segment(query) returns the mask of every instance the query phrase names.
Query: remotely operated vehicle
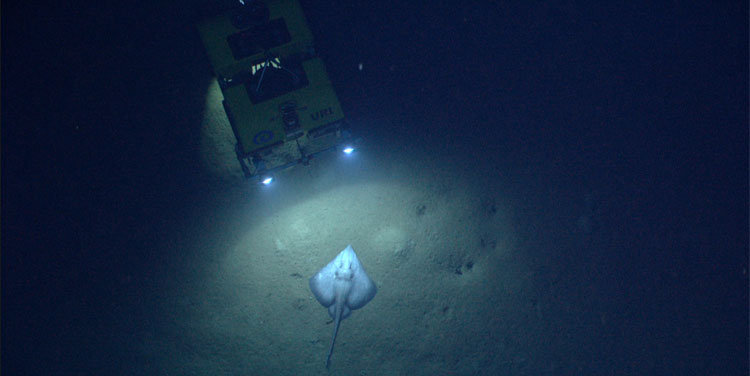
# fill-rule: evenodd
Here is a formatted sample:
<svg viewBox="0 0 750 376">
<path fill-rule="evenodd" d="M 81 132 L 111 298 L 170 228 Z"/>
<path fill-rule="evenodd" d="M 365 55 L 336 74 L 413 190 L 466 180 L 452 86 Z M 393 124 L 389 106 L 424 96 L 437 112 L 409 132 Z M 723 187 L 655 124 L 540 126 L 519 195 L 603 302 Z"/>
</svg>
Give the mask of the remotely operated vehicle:
<svg viewBox="0 0 750 376">
<path fill-rule="evenodd" d="M 236 155 L 245 177 L 269 183 L 274 173 L 299 164 L 307 164 L 314 155 L 331 150 L 341 150 L 348 154 L 353 150 L 352 141 L 341 106 L 327 74 L 323 61 L 316 55 L 313 38 L 297 0 L 242 0 L 197 25 L 199 33 L 224 97 L 223 105 L 236 139 Z"/>
</svg>

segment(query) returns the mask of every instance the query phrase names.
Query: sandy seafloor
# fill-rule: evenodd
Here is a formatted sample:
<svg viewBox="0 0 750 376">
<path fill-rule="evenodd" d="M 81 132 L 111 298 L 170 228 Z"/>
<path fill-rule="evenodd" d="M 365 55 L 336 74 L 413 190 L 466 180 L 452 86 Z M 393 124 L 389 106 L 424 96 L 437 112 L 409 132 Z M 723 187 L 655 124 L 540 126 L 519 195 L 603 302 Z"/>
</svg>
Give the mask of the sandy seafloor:
<svg viewBox="0 0 750 376">
<path fill-rule="evenodd" d="M 562 282 L 584 269 L 590 271 L 576 277 L 593 284 L 597 274 L 579 249 L 572 265 L 558 264 L 559 252 L 592 243 L 597 212 L 607 208 L 591 205 L 593 191 L 558 192 L 530 181 L 520 192 L 512 183 L 515 172 L 494 170 L 469 156 L 443 155 L 418 144 L 381 138 L 376 132 L 365 132 L 361 148 L 349 158 L 330 153 L 279 175 L 270 188 L 242 181 L 232 150 L 233 138 L 218 105 L 209 94 L 203 126 L 204 165 L 223 193 L 206 200 L 214 203 L 196 210 L 173 234 L 165 234 L 164 254 L 178 255 L 163 281 L 150 283 L 154 296 L 126 342 L 127 354 L 122 365 L 123 374 L 169 374 L 298 375 L 327 374 L 324 364 L 334 324 L 309 290 L 308 279 L 350 243 L 379 290 L 374 300 L 342 322 L 329 373 L 336 375 L 560 374 L 593 367 L 600 369 L 616 359 L 601 359 L 593 335 L 611 335 L 611 307 L 598 307 L 596 286 L 574 286 L 575 292 L 566 291 L 574 281 Z"/>
</svg>

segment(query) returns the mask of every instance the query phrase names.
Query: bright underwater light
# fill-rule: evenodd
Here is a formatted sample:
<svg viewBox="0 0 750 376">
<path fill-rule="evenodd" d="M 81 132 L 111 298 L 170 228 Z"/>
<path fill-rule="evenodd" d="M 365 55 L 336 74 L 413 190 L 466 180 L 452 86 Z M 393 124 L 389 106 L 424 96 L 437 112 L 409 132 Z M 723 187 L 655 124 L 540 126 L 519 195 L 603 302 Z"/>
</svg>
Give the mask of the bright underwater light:
<svg viewBox="0 0 750 376">
<path fill-rule="evenodd" d="M 348 155 L 352 153 L 354 150 L 354 148 L 350 146 L 348 146 L 343 149 L 343 152 Z"/>
<path fill-rule="evenodd" d="M 270 185 L 273 180 L 273 178 L 269 176 L 264 178 L 263 177 L 262 184 L 266 185 Z"/>
</svg>

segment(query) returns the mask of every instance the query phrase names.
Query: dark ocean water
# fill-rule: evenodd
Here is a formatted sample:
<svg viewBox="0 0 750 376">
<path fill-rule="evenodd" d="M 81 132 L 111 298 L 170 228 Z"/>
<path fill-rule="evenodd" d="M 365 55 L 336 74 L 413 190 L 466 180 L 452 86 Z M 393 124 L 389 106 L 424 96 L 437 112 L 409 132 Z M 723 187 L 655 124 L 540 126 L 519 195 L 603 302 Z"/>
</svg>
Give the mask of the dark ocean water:
<svg viewBox="0 0 750 376">
<path fill-rule="evenodd" d="M 503 174 L 517 194 L 524 234 L 535 234 L 540 223 L 577 209 L 579 230 L 593 239 L 565 253 L 535 249 L 534 240 L 521 243 L 559 269 L 567 300 L 585 308 L 588 301 L 609 314 L 613 323 L 607 332 L 589 332 L 585 343 L 611 359 L 586 362 L 586 349 L 575 349 L 578 369 L 626 374 L 748 374 L 748 3 L 714 2 L 696 5 L 676 2 L 467 4 L 459 2 L 423 5 L 412 2 L 335 2 L 301 2 L 323 59 L 353 128 L 375 140 L 453 156 L 457 166 L 482 174 Z M 223 190 L 200 168 L 199 142 L 201 117 L 211 70 L 194 27 L 200 3 L 57 4 L 39 7 L 5 2 L 2 6 L 2 366 L 3 374 L 116 374 L 142 359 L 123 351 L 123 338 L 157 316 L 158 285 L 176 268 L 176 255 L 159 247 L 193 222 L 191 216 L 213 205 Z M 538 235 L 549 240 L 563 235 L 564 229 L 547 226 Z M 552 374 L 576 374 L 575 364 L 550 370 Z M 597 265 L 596 272 L 581 265 L 581 258 Z M 573 324 L 560 332 L 576 332 Z M 575 205 L 562 202 L 578 196 Z"/>
</svg>

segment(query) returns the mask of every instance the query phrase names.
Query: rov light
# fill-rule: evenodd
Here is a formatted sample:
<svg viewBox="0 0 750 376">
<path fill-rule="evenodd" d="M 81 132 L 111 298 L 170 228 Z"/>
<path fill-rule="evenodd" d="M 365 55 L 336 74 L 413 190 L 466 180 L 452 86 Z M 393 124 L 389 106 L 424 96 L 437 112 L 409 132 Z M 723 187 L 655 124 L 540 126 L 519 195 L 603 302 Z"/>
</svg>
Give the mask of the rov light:
<svg viewBox="0 0 750 376">
<path fill-rule="evenodd" d="M 343 149 L 343 152 L 348 155 L 352 153 L 354 150 L 354 148 L 350 146 L 348 146 Z"/>
<path fill-rule="evenodd" d="M 262 184 L 266 185 L 270 185 L 273 180 L 273 178 L 269 176 L 264 178 L 263 177 Z"/>
</svg>

